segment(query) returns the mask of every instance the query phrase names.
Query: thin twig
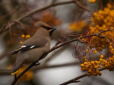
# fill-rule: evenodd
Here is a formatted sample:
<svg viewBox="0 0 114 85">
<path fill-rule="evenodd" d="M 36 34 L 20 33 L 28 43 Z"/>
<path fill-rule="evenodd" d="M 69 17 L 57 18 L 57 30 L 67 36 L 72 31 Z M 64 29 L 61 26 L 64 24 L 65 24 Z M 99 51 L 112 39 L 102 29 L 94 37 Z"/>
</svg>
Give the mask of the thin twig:
<svg viewBox="0 0 114 85">
<path fill-rule="evenodd" d="M 12 21 L 10 22 L 18 23 L 23 30 L 25 30 L 25 25 L 19 21 Z"/>
<path fill-rule="evenodd" d="M 76 5 L 85 10 L 91 15 L 93 15 L 93 13 L 88 9 L 79 3 L 78 0 L 75 0 Z"/>
<path fill-rule="evenodd" d="M 74 81 L 78 81 L 80 79 L 87 76 L 87 72 L 86 74 L 81 75 L 77 77 L 67 81 L 59 85 L 67 85 L 71 83 L 74 83 Z M 104 69 L 99 69 L 99 71 L 102 71 Z M 75 83 L 76 83 L 77 82 L 75 82 Z"/>
<path fill-rule="evenodd" d="M 74 66 L 79 65 L 81 64 L 78 62 L 72 62 L 70 63 L 61 64 L 51 65 L 47 65 L 43 66 L 45 65 L 37 66 L 38 67 L 34 66 L 34 67 L 30 69 L 31 71 L 35 72 L 39 70 L 45 69 L 49 69 L 52 68 L 50 69 L 54 68 L 65 67 L 73 66 L 76 65 Z M 0 71 L 0 75 L 11 75 L 11 73 L 13 69 L 1 69 Z"/>
<path fill-rule="evenodd" d="M 23 15 L 17 19 L 13 21 L 20 21 L 26 17 L 27 17 L 37 12 L 40 12 L 49 8 L 56 6 L 68 4 L 73 3 L 75 3 L 75 1 L 68 1 L 64 2 L 60 2 L 53 4 L 52 3 L 46 6 L 41 8 L 35 9 Z M 5 30 L 0 30 L 0 34 L 1 34 L 6 31 L 9 30 L 9 27 L 10 26 L 11 27 L 16 24 L 13 22 L 11 23 L 10 23 L 8 27 L 7 25 L 4 29 Z"/>
<path fill-rule="evenodd" d="M 10 12 L 0 17 L 0 21 L 1 20 L 13 14 L 18 11 L 20 7 L 17 7 Z"/>
</svg>

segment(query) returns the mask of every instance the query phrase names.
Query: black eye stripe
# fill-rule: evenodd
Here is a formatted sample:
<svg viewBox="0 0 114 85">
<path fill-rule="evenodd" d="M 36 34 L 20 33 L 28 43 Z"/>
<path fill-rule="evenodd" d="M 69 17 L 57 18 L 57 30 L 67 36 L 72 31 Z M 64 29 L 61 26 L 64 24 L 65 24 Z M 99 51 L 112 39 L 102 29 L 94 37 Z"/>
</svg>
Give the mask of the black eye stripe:
<svg viewBox="0 0 114 85">
<path fill-rule="evenodd" d="M 51 36 L 54 30 L 57 30 L 54 28 L 47 27 L 45 26 L 41 26 L 47 30 L 50 30 L 49 35 Z"/>
<path fill-rule="evenodd" d="M 41 27 L 43 27 L 47 30 L 53 29 L 52 28 L 44 26 Z"/>
</svg>

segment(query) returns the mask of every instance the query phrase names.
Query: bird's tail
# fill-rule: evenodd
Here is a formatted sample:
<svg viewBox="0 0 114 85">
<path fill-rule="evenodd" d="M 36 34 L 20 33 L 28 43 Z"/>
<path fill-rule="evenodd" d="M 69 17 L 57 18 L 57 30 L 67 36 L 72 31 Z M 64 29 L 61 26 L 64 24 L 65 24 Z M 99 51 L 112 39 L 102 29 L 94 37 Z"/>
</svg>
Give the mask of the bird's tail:
<svg viewBox="0 0 114 85">
<path fill-rule="evenodd" d="M 0 56 L 0 60 L 7 56 L 9 56 L 13 55 L 9 52 L 7 52 L 1 55 Z"/>
<path fill-rule="evenodd" d="M 15 75 L 18 71 L 18 70 L 21 66 L 23 63 L 24 62 L 20 62 L 16 64 L 16 66 L 11 74 L 11 75 Z"/>
</svg>

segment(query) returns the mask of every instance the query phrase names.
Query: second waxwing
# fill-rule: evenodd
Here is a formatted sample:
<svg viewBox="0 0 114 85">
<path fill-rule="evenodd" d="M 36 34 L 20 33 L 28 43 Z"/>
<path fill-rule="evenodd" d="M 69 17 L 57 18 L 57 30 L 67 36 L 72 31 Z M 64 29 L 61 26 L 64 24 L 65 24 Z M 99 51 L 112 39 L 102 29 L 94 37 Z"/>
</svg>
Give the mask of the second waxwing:
<svg viewBox="0 0 114 85">
<path fill-rule="evenodd" d="M 26 40 L 22 43 L 21 47 L 18 48 L 18 49 L 11 53 L 11 55 L 18 53 L 16 60 L 16 65 L 12 73 L 12 75 L 14 75 L 22 65 L 23 63 L 26 64 L 30 64 L 38 59 L 46 52 L 50 50 L 50 42 L 51 36 L 53 32 L 55 29 L 51 27 L 47 24 L 43 22 L 37 22 L 33 25 L 38 28 L 39 28 L 34 35 L 30 38 Z"/>
</svg>

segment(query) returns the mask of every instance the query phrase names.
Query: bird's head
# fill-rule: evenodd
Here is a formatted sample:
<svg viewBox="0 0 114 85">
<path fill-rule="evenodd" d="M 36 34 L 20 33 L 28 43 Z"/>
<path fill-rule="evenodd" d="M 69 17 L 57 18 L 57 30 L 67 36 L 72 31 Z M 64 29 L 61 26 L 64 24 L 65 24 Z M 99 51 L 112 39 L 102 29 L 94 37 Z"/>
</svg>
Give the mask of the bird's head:
<svg viewBox="0 0 114 85">
<path fill-rule="evenodd" d="M 43 22 L 37 22 L 33 25 L 36 27 L 40 27 L 39 28 L 41 27 L 45 29 L 46 29 L 50 36 L 51 36 L 54 31 L 55 30 L 57 29 L 53 28 L 47 24 Z"/>
</svg>

